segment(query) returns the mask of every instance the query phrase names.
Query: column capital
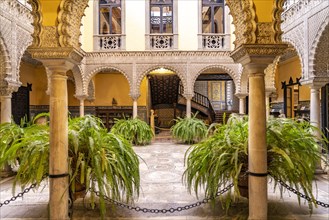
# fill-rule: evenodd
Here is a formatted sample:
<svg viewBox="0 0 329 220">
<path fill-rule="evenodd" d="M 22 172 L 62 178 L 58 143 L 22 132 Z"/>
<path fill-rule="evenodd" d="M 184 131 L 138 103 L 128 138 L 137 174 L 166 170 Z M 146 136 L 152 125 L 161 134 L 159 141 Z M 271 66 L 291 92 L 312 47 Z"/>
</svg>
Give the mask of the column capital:
<svg viewBox="0 0 329 220">
<path fill-rule="evenodd" d="M 87 99 L 88 96 L 86 95 L 74 95 L 74 97 L 81 101 L 85 101 L 83 100 Z"/>
<path fill-rule="evenodd" d="M 244 69 L 247 73 L 252 74 L 259 73 L 259 74 L 263 73 L 267 66 L 273 62 L 275 58 L 283 53 L 287 47 L 287 44 L 242 44 L 237 48 L 233 51 L 232 51 L 230 55 L 234 61 L 243 65 Z"/>
<path fill-rule="evenodd" d="M 300 81 L 302 85 L 306 85 L 310 87 L 312 89 L 319 89 L 323 87 L 324 86 L 329 83 L 329 77 L 317 77 L 315 78 L 308 79 L 306 80 L 304 79 L 300 80 Z"/>
<path fill-rule="evenodd" d="M 140 93 L 135 93 L 133 94 L 131 93 L 129 94 L 132 99 L 138 101 L 136 100 L 140 97 Z"/>
<path fill-rule="evenodd" d="M 66 75 L 66 72 L 74 67 L 74 64 L 69 61 L 65 59 L 44 59 L 46 60 L 41 60 L 41 61 L 45 67 L 49 70 L 49 74 L 50 76 L 55 73 L 63 75 Z"/>
<path fill-rule="evenodd" d="M 242 99 L 246 98 L 247 95 L 248 97 L 248 94 L 246 93 L 237 93 L 234 95 L 240 99 Z"/>
<path fill-rule="evenodd" d="M 6 85 L 1 87 L 0 88 L 0 96 L 10 96 L 10 98 L 13 92 L 17 92 L 19 88 L 21 85 L 21 83 L 14 81 L 16 82 L 8 81 L 6 79 Z"/>
<path fill-rule="evenodd" d="M 183 93 L 182 95 L 187 99 L 191 100 L 193 98 L 194 94 L 192 93 Z"/>
</svg>

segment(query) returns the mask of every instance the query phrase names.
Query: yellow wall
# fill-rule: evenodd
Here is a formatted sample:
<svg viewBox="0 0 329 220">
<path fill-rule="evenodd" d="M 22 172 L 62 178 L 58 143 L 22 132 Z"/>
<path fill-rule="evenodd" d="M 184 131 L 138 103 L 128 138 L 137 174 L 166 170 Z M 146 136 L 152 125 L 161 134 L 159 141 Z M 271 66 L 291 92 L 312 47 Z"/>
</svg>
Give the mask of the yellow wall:
<svg viewBox="0 0 329 220">
<path fill-rule="evenodd" d="M 141 94 L 139 98 L 137 103 L 138 103 L 139 106 L 146 106 L 148 97 L 147 98 L 148 92 L 148 81 L 146 77 L 145 76 L 141 83 L 140 88 L 140 94 Z"/>
<path fill-rule="evenodd" d="M 75 86 L 73 82 L 69 80 L 67 81 L 68 97 L 68 105 L 71 106 L 79 106 L 79 104 L 80 104 L 78 99 L 74 97 L 75 93 Z"/>
<path fill-rule="evenodd" d="M 132 106 L 133 102 L 131 97 L 129 96 L 130 90 L 128 82 L 125 76 L 119 73 L 104 73 L 95 75 L 95 102 L 91 103 L 86 102 L 86 105 L 105 106 L 112 106 L 112 99 L 115 98 L 119 106 Z M 143 92 L 138 100 L 138 105 L 146 106 L 146 93 L 147 92 Z M 141 87 L 142 90 L 145 91 L 146 87 L 146 80 L 143 80 Z"/>
<path fill-rule="evenodd" d="M 258 18 L 258 22 L 271 22 L 272 20 L 273 1 L 274 0 L 253 0 L 255 5 L 257 18 Z"/>
<path fill-rule="evenodd" d="M 46 26 L 54 26 L 57 18 L 57 11 L 59 7 L 61 0 L 40 0 L 43 17 L 43 25 Z"/>
<path fill-rule="evenodd" d="M 281 89 L 281 82 L 286 81 L 286 83 L 288 83 L 291 76 L 294 82 L 296 82 L 296 78 L 302 77 L 301 76 L 301 67 L 300 62 L 298 57 L 294 57 L 279 64 L 277 69 L 276 78 L 276 86 L 278 94 L 278 99 L 274 101 L 277 102 L 283 102 L 283 89 Z M 299 87 L 299 101 L 305 101 L 310 100 L 310 90 L 308 86 L 303 85 Z"/>
<path fill-rule="evenodd" d="M 139 0 L 126 0 L 126 50 L 135 51 L 140 51 L 145 50 L 145 16 L 150 16 L 145 14 L 145 1 Z"/>
<path fill-rule="evenodd" d="M 82 17 L 82 19 L 81 23 L 83 24 L 80 29 L 81 31 L 82 36 L 81 37 L 81 47 L 84 51 L 88 52 L 92 52 L 93 50 L 93 36 L 94 28 L 93 30 L 94 19 L 93 14 L 94 6 L 94 2 L 93 0 L 89 0 L 88 6 L 90 6 L 85 9 L 85 13 L 84 11 L 85 16 Z"/>
<path fill-rule="evenodd" d="M 178 19 L 178 34 L 179 32 L 178 38 L 179 36 L 178 48 L 181 50 L 197 50 L 198 46 L 198 13 L 200 13 L 198 10 L 198 1 L 192 0 L 185 0 L 183 1 L 178 1 L 178 18 L 174 18 L 174 19 Z"/>
<path fill-rule="evenodd" d="M 46 93 L 47 87 L 47 78 L 45 70 L 43 66 L 34 67 L 34 66 L 27 64 L 26 64 L 22 62 L 20 68 L 20 82 L 21 80 L 23 86 L 27 86 L 27 83 L 32 84 L 32 90 L 30 93 L 30 105 L 49 105 L 49 97 Z"/>
</svg>

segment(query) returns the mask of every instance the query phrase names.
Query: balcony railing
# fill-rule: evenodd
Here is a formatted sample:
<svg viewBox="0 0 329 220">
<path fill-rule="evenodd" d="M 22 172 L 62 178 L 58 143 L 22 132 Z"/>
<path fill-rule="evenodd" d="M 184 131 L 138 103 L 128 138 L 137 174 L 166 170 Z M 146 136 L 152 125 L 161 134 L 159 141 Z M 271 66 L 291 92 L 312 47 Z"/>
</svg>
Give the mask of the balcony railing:
<svg viewBox="0 0 329 220">
<path fill-rule="evenodd" d="M 205 49 L 229 49 L 230 41 L 230 35 L 228 34 L 212 34 L 214 33 L 207 34 L 203 33 L 205 34 L 202 34 L 202 48 Z"/>
<path fill-rule="evenodd" d="M 32 11 L 32 7 L 28 2 L 28 0 L 17 0 L 17 2 L 18 2 L 22 5 L 24 6 L 31 11 Z"/>
<path fill-rule="evenodd" d="M 151 34 L 149 35 L 150 43 L 150 48 L 153 49 L 172 49 L 174 44 L 174 35 L 172 34 Z"/>
<path fill-rule="evenodd" d="M 99 50 L 118 50 L 122 48 L 122 35 L 120 34 L 112 34 L 110 35 L 96 35 L 97 41 L 99 46 Z"/>
</svg>

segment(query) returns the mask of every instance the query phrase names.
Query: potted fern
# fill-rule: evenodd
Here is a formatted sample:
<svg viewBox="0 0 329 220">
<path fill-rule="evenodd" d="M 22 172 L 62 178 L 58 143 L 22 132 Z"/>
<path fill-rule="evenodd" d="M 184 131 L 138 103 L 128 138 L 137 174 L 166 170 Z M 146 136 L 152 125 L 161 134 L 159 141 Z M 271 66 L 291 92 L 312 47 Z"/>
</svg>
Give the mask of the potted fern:
<svg viewBox="0 0 329 220">
<path fill-rule="evenodd" d="M 111 132 L 120 135 L 126 139 L 130 142 L 135 145 L 145 145 L 150 143 L 154 135 L 154 134 L 150 126 L 144 121 L 138 118 L 132 118 L 134 119 L 128 118 L 129 119 L 123 118 L 125 119 L 114 119 L 116 120 L 114 126 L 111 128 Z"/>
<path fill-rule="evenodd" d="M 76 191 L 79 191 L 78 186 L 90 192 L 91 203 L 93 208 L 95 203 L 95 191 L 99 191 L 99 204 L 101 216 L 104 217 L 105 211 L 105 205 L 104 196 L 117 200 L 124 200 L 131 203 L 135 197 L 139 195 L 139 186 L 140 182 L 139 171 L 139 161 L 137 156 L 134 152 L 130 143 L 122 137 L 107 131 L 100 119 L 92 116 L 86 116 L 69 120 L 69 192 L 74 197 Z M 5 134 L 1 133 L 0 140 L 11 140 L 14 134 L 19 133 L 21 137 L 11 142 L 7 141 L 6 149 L 1 152 L 2 156 L 0 160 L 0 165 L 3 165 L 5 161 L 15 161 L 18 157 L 19 165 L 14 184 L 19 183 L 23 187 L 30 184 L 35 183 L 40 186 L 41 182 L 47 174 L 49 169 L 49 128 L 48 124 L 33 124 L 24 127 L 19 131 Z M 15 125 L 11 125 L 15 131 L 18 129 Z"/>
<path fill-rule="evenodd" d="M 248 116 L 241 116 L 233 114 L 228 120 L 226 124 L 220 124 L 211 126 L 214 131 L 210 137 L 203 141 L 190 147 L 186 153 L 186 161 L 187 167 L 184 173 L 184 177 L 190 192 L 194 191 L 197 194 L 202 187 L 204 187 L 206 197 L 215 197 L 218 191 L 220 186 L 227 186 L 232 182 L 234 185 L 233 195 L 229 194 L 225 199 L 226 208 L 228 208 L 232 201 L 240 196 L 239 183 L 240 174 L 244 174 L 247 170 L 248 166 Z M 318 149 L 319 143 L 327 140 L 317 138 L 313 134 L 315 127 L 311 126 L 308 121 L 298 121 L 293 119 L 283 118 L 272 118 L 268 120 L 266 136 L 267 140 L 268 171 L 274 178 L 275 183 L 279 179 L 314 199 L 314 195 L 312 191 L 312 182 L 316 165 L 321 160 L 321 154 Z M 311 202 L 309 207 L 313 208 L 314 202 Z"/>
<path fill-rule="evenodd" d="M 202 120 L 197 118 L 197 113 L 188 118 L 189 117 L 181 118 L 179 117 L 173 121 L 175 121 L 175 123 L 171 128 L 171 132 L 174 138 L 184 143 L 191 144 L 196 143 L 200 141 L 205 138 L 207 133 L 207 129 L 208 129 L 206 125 Z"/>
</svg>

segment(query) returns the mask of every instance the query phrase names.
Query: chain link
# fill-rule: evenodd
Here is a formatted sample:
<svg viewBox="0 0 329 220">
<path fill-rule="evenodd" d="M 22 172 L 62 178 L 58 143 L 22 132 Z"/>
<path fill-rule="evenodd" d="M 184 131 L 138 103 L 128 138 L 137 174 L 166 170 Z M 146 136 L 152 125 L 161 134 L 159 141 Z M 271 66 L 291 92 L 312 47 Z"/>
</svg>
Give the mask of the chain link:
<svg viewBox="0 0 329 220">
<path fill-rule="evenodd" d="M 37 186 L 37 184 L 33 183 L 35 184 L 33 184 L 27 188 L 25 188 L 22 192 L 18 193 L 15 197 L 14 195 L 11 199 L 6 200 L 2 203 L 0 203 L 0 207 L 5 206 L 3 205 L 7 205 L 11 202 L 14 201 L 18 198 L 23 197 L 24 194 L 29 192 L 29 191 Z"/>
<path fill-rule="evenodd" d="M 144 208 L 137 206 L 133 206 L 123 203 L 114 200 L 103 194 L 103 198 L 107 201 L 117 206 L 138 212 L 149 213 L 161 214 L 179 212 L 197 207 L 207 203 L 213 200 L 215 198 L 206 198 L 202 200 L 188 205 L 176 207 L 174 209 L 173 207 L 166 209 L 154 209 Z M 219 196 L 223 194 L 232 188 L 235 185 L 232 183 L 227 186 L 221 190 L 216 193 L 216 196 Z M 99 197 L 101 196 L 99 191 L 92 191 Z"/>
<path fill-rule="evenodd" d="M 316 200 L 314 200 L 308 196 L 303 194 L 297 190 L 291 187 L 283 181 L 273 176 L 272 176 L 275 180 L 276 181 L 282 186 L 286 188 L 288 190 L 292 192 L 298 196 L 302 198 L 303 198 L 309 202 L 313 202 L 312 201 L 316 204 L 325 208 L 329 208 L 329 204 L 327 204 L 323 202 Z"/>
</svg>

